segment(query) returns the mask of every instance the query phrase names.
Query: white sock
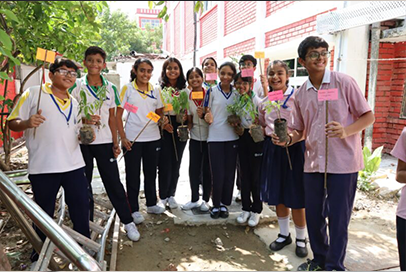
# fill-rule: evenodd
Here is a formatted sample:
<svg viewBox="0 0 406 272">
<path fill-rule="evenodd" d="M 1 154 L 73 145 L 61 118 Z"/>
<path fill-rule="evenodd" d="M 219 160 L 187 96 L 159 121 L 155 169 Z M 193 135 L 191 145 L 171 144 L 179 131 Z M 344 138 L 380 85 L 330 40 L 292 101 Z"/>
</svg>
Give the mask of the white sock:
<svg viewBox="0 0 406 272">
<path fill-rule="evenodd" d="M 285 235 L 283 236 L 288 236 L 290 232 L 289 231 L 289 216 L 285 217 L 278 217 L 278 222 L 280 230 L 280 234 Z M 280 237 L 278 237 L 276 241 L 280 243 L 284 242 L 287 239 Z"/>
<path fill-rule="evenodd" d="M 219 210 L 219 208 L 213 208 L 212 211 L 214 212 L 218 212 Z"/>
<path fill-rule="evenodd" d="M 227 211 L 227 208 L 225 206 L 221 206 L 220 209 L 220 211 Z"/>
<path fill-rule="evenodd" d="M 305 239 L 306 231 L 306 227 L 299 227 L 295 225 L 296 237 L 298 239 L 304 240 Z M 303 242 L 297 242 L 297 246 L 301 247 L 305 247 L 307 245 Z"/>
</svg>

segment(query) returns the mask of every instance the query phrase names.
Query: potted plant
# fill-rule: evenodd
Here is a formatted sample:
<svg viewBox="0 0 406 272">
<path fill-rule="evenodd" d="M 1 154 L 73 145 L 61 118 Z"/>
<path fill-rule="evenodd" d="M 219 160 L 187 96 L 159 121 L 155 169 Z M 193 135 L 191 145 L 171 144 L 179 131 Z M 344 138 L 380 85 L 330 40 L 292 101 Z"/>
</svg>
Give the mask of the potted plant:
<svg viewBox="0 0 406 272">
<path fill-rule="evenodd" d="M 82 121 L 82 126 L 79 131 L 80 135 L 80 140 L 82 144 L 89 144 L 94 141 L 95 137 L 95 132 L 93 127 L 87 122 L 91 120 L 91 115 L 94 115 L 96 111 L 100 114 L 101 108 L 103 103 L 106 99 L 107 93 L 107 86 L 103 86 L 97 91 L 98 99 L 91 103 L 87 103 L 87 96 L 83 88 L 80 92 L 79 115 L 82 114 L 82 117 L 80 121 Z M 95 125 L 99 128 L 101 124 L 99 120 Z"/>
<path fill-rule="evenodd" d="M 188 133 L 188 129 L 187 125 L 184 125 L 184 118 L 187 113 L 187 111 L 189 107 L 189 102 L 188 95 L 185 91 L 181 91 L 183 92 L 180 92 L 179 96 L 174 96 L 172 102 L 173 109 L 176 114 L 177 114 L 176 118 L 178 123 L 181 123 L 181 126 L 178 126 L 179 140 L 183 142 L 187 141 L 188 137 L 189 139 Z"/>
<path fill-rule="evenodd" d="M 264 105 L 265 109 L 268 114 L 272 112 L 275 108 L 276 109 L 278 118 L 274 120 L 274 131 L 275 133 L 278 137 L 280 142 L 287 142 L 288 140 L 287 124 L 287 120 L 281 117 L 280 110 L 281 104 L 278 100 L 276 101 L 269 101 L 268 99 L 268 101 L 264 103 Z M 289 152 L 288 147 L 286 147 L 286 150 L 289 162 L 290 169 L 292 170 L 292 167 Z"/>
</svg>

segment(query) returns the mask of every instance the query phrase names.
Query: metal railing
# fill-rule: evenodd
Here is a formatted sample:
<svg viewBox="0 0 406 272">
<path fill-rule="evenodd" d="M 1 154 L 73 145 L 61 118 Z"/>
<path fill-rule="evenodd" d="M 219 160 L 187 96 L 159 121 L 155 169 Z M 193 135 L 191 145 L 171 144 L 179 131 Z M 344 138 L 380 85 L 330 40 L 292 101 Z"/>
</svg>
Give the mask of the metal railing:
<svg viewBox="0 0 406 272">
<path fill-rule="evenodd" d="M 0 172 L 0 188 L 19 208 L 23 210 L 46 236 L 64 253 L 67 258 L 81 270 L 92 271 L 101 271 L 99 264 L 89 255 L 55 222 L 32 200 L 1 171 Z"/>
</svg>

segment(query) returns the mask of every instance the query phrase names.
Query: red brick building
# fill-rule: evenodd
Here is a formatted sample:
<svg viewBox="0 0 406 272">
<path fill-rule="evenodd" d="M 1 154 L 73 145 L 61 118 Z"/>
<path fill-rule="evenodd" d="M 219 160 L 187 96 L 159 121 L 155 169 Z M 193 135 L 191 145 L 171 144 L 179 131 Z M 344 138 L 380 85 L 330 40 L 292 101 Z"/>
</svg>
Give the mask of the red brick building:
<svg viewBox="0 0 406 272">
<path fill-rule="evenodd" d="M 197 35 L 196 62 L 198 67 L 205 57 L 212 56 L 220 63 L 231 57 L 240 57 L 242 53 L 254 54 L 255 51 L 265 51 L 265 62 L 261 68 L 264 70 L 269 60 L 281 59 L 288 63 L 291 75 L 290 83 L 295 86 L 299 86 L 306 80 L 307 72 L 298 62 L 297 47 L 304 38 L 311 35 L 321 36 L 329 43 L 332 54 L 329 69 L 346 73 L 355 78 L 376 113 L 376 121 L 372 129 L 366 131 L 366 143 L 374 148 L 384 145 L 386 153 L 391 150 L 406 122 L 405 82 L 406 78 L 406 3 L 402 1 L 364 2 L 358 1 L 228 1 L 204 1 L 204 12 L 197 15 Z M 186 70 L 192 66 L 194 31 L 192 1 L 167 1 L 170 18 L 164 25 L 164 40 L 163 49 L 170 55 L 180 59 Z M 371 58 L 371 29 L 373 23 L 378 23 L 379 39 L 374 44 L 379 46 L 379 53 L 375 49 Z M 255 75 L 259 75 L 261 69 L 257 68 Z M 377 66 L 369 66 L 377 62 Z M 373 92 L 368 92 L 370 87 Z"/>
</svg>

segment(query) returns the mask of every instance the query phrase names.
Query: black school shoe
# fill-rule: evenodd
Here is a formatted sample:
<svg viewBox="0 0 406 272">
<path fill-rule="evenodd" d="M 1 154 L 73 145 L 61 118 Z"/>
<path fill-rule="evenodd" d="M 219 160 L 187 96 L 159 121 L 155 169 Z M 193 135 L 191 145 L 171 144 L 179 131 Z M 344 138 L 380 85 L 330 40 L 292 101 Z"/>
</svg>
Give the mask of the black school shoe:
<svg viewBox="0 0 406 272">
<path fill-rule="evenodd" d="M 222 218 L 228 218 L 229 216 L 229 212 L 226 206 L 221 206 L 220 209 L 220 216 Z M 221 210 L 223 208 L 227 209 L 225 211 Z"/>
<path fill-rule="evenodd" d="M 286 236 L 279 233 L 277 236 L 286 239 L 282 242 L 277 242 L 277 240 L 276 240 L 269 245 L 271 246 L 269 246 L 272 251 L 278 251 L 282 249 L 287 245 L 291 244 L 292 242 L 291 235 Z"/>
<path fill-rule="evenodd" d="M 307 244 L 306 239 L 297 239 L 296 237 L 296 248 L 295 252 L 297 256 L 302 258 L 307 257 L 308 253 L 307 247 L 306 244 Z M 305 243 L 305 247 L 299 247 L 297 244 L 297 242 L 301 242 Z"/>
<path fill-rule="evenodd" d="M 218 211 L 213 211 L 214 208 L 211 208 L 210 211 L 210 217 L 214 219 L 218 219 L 220 216 L 220 209 L 216 210 Z"/>
<path fill-rule="evenodd" d="M 313 260 L 307 259 L 307 261 L 298 266 L 297 271 L 321 271 L 325 270 L 325 268 L 320 266 L 318 263 Z"/>
</svg>

